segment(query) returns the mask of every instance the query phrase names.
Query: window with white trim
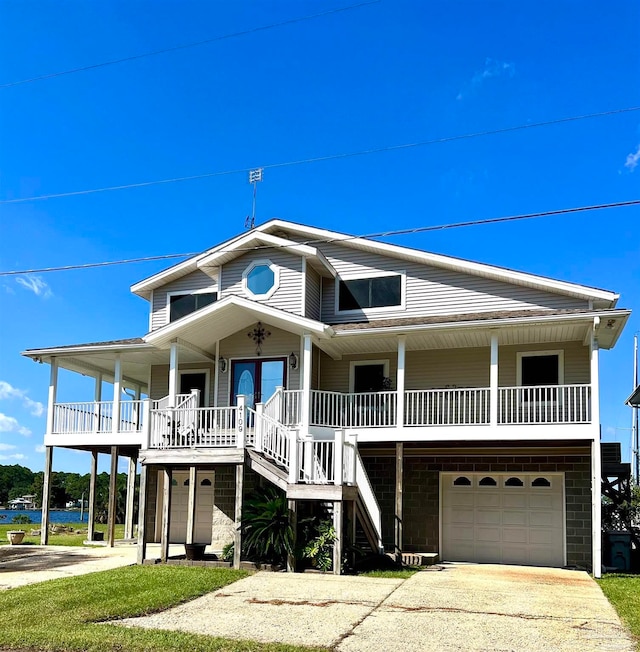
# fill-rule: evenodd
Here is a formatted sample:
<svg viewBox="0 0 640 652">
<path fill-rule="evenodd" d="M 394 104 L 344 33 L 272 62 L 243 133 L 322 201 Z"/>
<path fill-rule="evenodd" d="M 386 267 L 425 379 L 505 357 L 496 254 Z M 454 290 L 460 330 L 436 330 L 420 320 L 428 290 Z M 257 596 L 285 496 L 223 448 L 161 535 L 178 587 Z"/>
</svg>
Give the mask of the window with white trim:
<svg viewBox="0 0 640 652">
<path fill-rule="evenodd" d="M 167 298 L 169 311 L 169 321 L 172 322 L 215 302 L 218 298 L 218 292 L 207 290 L 206 291 L 193 293 L 169 293 Z"/>
<path fill-rule="evenodd" d="M 404 303 L 404 274 L 397 273 L 372 275 L 367 277 L 336 279 L 337 289 L 336 311 L 341 312 L 351 312 L 369 309 L 379 309 L 395 307 L 402 307 Z"/>
<path fill-rule="evenodd" d="M 517 352 L 517 386 L 542 386 L 559 385 L 564 384 L 564 350 L 554 350 L 552 351 L 543 351 Z"/>
<path fill-rule="evenodd" d="M 242 284 L 244 292 L 251 298 L 256 299 L 267 299 L 271 297 L 279 287 L 279 268 L 268 259 L 252 261 L 243 272 L 242 277 Z"/>
</svg>

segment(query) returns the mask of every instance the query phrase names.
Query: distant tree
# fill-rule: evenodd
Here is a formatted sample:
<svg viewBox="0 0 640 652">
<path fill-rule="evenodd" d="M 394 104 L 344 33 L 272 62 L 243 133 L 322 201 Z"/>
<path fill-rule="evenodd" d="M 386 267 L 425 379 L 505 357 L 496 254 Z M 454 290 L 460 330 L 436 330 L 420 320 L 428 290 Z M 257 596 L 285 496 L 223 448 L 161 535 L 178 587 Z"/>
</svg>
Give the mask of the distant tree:
<svg viewBox="0 0 640 652">
<path fill-rule="evenodd" d="M 12 498 L 29 493 L 29 488 L 33 481 L 33 474 L 30 469 L 19 465 L 0 465 L 0 504 L 5 504 Z M 22 492 L 17 495 L 8 496 L 12 490 Z"/>
</svg>

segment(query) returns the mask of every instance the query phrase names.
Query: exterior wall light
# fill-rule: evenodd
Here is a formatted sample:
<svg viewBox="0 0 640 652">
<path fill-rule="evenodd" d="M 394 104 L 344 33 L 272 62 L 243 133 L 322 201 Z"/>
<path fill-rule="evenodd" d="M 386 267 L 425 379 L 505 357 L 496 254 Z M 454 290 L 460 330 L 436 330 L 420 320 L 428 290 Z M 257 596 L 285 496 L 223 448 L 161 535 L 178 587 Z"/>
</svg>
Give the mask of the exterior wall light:
<svg viewBox="0 0 640 652">
<path fill-rule="evenodd" d="M 218 368 L 221 373 L 226 373 L 228 367 L 228 363 L 227 359 L 221 356 L 218 359 Z"/>
<path fill-rule="evenodd" d="M 289 365 L 292 370 L 296 370 L 298 367 L 298 355 L 293 352 L 288 356 Z"/>
</svg>

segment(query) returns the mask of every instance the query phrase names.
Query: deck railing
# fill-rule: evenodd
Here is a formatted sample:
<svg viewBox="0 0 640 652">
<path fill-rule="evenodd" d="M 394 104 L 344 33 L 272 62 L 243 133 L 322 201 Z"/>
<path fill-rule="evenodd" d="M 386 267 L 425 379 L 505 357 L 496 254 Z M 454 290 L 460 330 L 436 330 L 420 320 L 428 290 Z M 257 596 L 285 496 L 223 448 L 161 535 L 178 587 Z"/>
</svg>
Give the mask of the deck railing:
<svg viewBox="0 0 640 652">
<path fill-rule="evenodd" d="M 411 426 L 477 425 L 489 423 L 489 388 L 457 388 L 451 389 L 413 390 L 405 392 L 405 425 Z"/>
<path fill-rule="evenodd" d="M 113 431 L 113 401 L 58 403 L 54 405 L 53 434 L 106 433 Z M 128 400 L 120 402 L 120 414 L 117 428 L 119 432 L 141 432 L 143 428 L 143 410 L 144 400 Z"/>
<path fill-rule="evenodd" d="M 591 386 L 586 384 L 579 385 L 565 385 L 518 387 L 499 387 L 499 399 L 498 420 L 500 424 L 579 424 L 591 422 Z"/>
<path fill-rule="evenodd" d="M 311 425 L 324 426 L 335 428 L 352 428 L 363 427 L 370 428 L 395 426 L 397 421 L 397 392 L 388 391 L 346 394 L 320 390 L 311 390 Z"/>
<path fill-rule="evenodd" d="M 236 446 L 236 407 L 214 408 L 202 408 L 183 406 L 179 408 L 151 411 L 150 447 L 162 449 L 191 447 L 196 448 L 213 448 L 232 447 Z"/>
<path fill-rule="evenodd" d="M 257 450 L 273 460 L 278 464 L 288 471 L 290 463 L 290 443 L 291 435 L 289 430 L 285 425 L 263 412 L 261 413 L 250 408 L 246 408 L 250 418 L 254 424 L 254 430 L 255 434 L 254 441 L 250 442 Z"/>
</svg>

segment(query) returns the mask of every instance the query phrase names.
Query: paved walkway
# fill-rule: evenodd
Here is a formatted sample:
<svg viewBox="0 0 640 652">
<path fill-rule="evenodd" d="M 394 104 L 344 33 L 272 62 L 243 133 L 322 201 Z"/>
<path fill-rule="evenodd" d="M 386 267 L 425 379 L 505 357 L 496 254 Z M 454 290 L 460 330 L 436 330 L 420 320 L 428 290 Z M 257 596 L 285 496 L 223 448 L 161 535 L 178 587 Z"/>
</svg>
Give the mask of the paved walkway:
<svg viewBox="0 0 640 652">
<path fill-rule="evenodd" d="M 632 652 L 636 647 L 596 583 L 584 572 L 509 566 L 451 564 L 418 573 L 406 580 L 287 574 L 259 573 L 181 606 L 152 616 L 121 621 L 122 625 L 184 631 L 216 636 L 271 642 L 326 646 L 341 652 L 383 651 L 434 652 L 464 651 L 469 652 Z"/>
<path fill-rule="evenodd" d="M 0 546 L 0 589 L 7 589 L 57 578 L 78 575 L 135 564 L 136 560 L 136 545 L 125 545 L 112 548 L 102 547 L 21 545 L 15 546 Z"/>
</svg>

